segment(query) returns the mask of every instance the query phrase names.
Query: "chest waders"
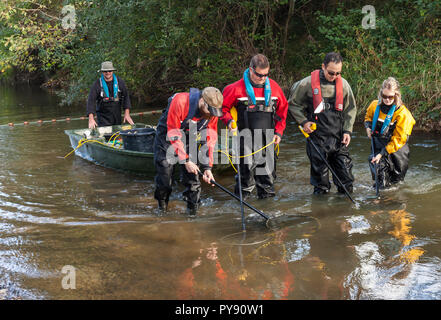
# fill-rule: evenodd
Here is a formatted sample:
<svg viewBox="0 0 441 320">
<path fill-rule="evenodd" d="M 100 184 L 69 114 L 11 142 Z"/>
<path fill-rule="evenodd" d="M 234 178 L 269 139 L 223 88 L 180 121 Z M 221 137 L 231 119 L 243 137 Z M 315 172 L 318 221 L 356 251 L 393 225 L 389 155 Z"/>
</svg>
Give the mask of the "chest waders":
<svg viewBox="0 0 441 320">
<path fill-rule="evenodd" d="M 103 76 L 101 76 L 100 81 L 100 85 L 101 89 L 100 98 L 98 102 L 96 110 L 97 118 L 97 122 L 98 126 L 120 125 L 122 122 L 121 109 L 123 98 L 120 93 L 121 93 L 116 76 L 113 74 L 112 90 L 110 91 L 106 82 Z"/>
<path fill-rule="evenodd" d="M 249 68 L 244 73 L 244 80 L 247 91 L 247 97 L 239 97 L 237 104 L 238 119 L 237 123 L 240 134 L 240 156 L 248 155 L 268 144 L 273 137 L 275 124 L 275 110 L 278 97 L 271 97 L 271 90 L 268 77 L 264 86 L 264 97 L 255 97 L 253 86 L 249 79 Z M 273 143 L 270 146 L 260 152 L 248 157 L 240 159 L 240 181 L 243 198 L 246 199 L 256 187 L 258 198 L 275 197 L 274 182 L 276 178 L 276 160 Z M 239 195 L 239 179 L 236 175 L 235 195 Z"/>
<path fill-rule="evenodd" d="M 351 201 L 358 206 L 358 205 L 353 199 L 350 195 L 344 184 L 341 182 L 338 176 L 334 171 L 332 167 L 330 166 L 328 162 L 322 155 L 320 151 L 312 140 L 310 140 L 310 136 L 303 130 L 302 126 L 299 126 L 299 128 L 304 135 L 307 140 L 308 143 L 315 149 L 317 154 L 321 157 L 322 162 L 325 163 L 325 164 L 332 173 L 333 174 L 333 178 L 336 179 L 344 192 Z M 316 126 L 314 124 L 312 129 L 313 130 L 315 130 Z"/>
<path fill-rule="evenodd" d="M 377 105 L 372 124 L 372 146 L 373 152 L 368 159 L 373 180 L 376 180 L 375 187 L 379 189 L 383 189 L 404 180 L 404 178 L 407 172 L 410 154 L 410 150 L 407 142 L 399 149 L 395 152 L 390 154 L 385 152 L 385 148 L 391 139 L 397 123 L 392 121 L 393 113 L 399 109 L 394 106 L 388 109 L 384 108 L 384 106 Z M 371 163 L 372 158 L 382 152 L 382 157 L 376 166 Z M 379 113 L 380 109 L 386 115 L 386 119 L 379 119 Z M 377 179 L 375 179 L 375 174 L 377 175 Z"/>
<path fill-rule="evenodd" d="M 167 160 L 167 150 L 171 146 L 171 142 L 167 140 L 167 119 L 169 115 L 169 111 L 170 105 L 175 95 L 168 99 L 168 104 L 166 109 L 164 109 L 157 126 L 157 132 L 154 145 L 154 157 L 156 170 L 155 183 L 156 187 L 154 196 L 161 210 L 166 210 L 168 205 L 170 195 L 172 191 L 173 175 L 175 164 L 170 164 Z M 187 204 L 187 210 L 189 214 L 195 215 L 200 203 L 200 195 L 201 189 L 199 176 L 188 172 L 182 164 L 181 167 L 181 179 L 185 189 L 183 197 Z M 191 88 L 189 95 L 189 111 L 182 123 L 180 129 L 184 131 L 187 142 L 185 146 L 188 155 L 189 139 L 196 139 L 196 136 L 189 136 L 189 126 L 191 119 L 197 116 L 199 108 L 199 101 L 202 93 L 196 88 Z M 201 131 L 207 127 L 209 121 L 206 119 L 201 119 L 197 124 L 197 132 Z"/>
<path fill-rule="evenodd" d="M 307 139 L 306 148 L 311 166 L 311 173 L 310 182 L 314 187 L 314 194 L 323 194 L 329 192 L 331 185 L 329 179 L 329 168 L 323 160 L 325 158 L 329 165 L 332 169 L 333 181 L 336 186 L 339 193 L 352 192 L 354 178 L 352 174 L 352 160 L 349 154 L 348 147 L 342 144 L 344 119 L 343 116 L 343 90 L 341 77 L 335 84 L 335 93 L 333 97 L 321 97 L 320 80 L 318 71 L 317 70 L 311 74 L 311 84 L 313 97 L 308 104 L 313 107 L 308 109 L 308 120 L 317 123 L 317 130 L 310 134 L 310 138 Z M 314 142 L 315 148 L 311 142 Z"/>
</svg>

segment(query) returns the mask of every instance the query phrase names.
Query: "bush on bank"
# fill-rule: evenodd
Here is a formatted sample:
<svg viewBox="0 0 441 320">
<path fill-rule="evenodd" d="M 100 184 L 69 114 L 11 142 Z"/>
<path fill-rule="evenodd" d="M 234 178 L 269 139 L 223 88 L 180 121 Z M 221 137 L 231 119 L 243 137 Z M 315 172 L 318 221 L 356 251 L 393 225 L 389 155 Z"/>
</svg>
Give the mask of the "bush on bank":
<svg viewBox="0 0 441 320">
<path fill-rule="evenodd" d="M 440 60 L 441 0 L 421 0 L 369 1 L 375 10 L 375 28 L 365 28 L 362 23 L 367 14 L 362 12 L 365 1 L 256 0 L 252 1 L 214 0 L 152 0 L 148 1 L 134 0 L 69 1 L 55 0 L 5 0 L 0 3 L 0 70 L 4 79 L 20 73 L 40 73 L 47 86 L 57 88 L 65 103 L 85 101 L 89 87 L 98 76 L 97 71 L 102 61 L 111 59 L 118 70 L 118 74 L 125 79 L 134 98 L 140 105 L 155 103 L 162 107 L 169 95 L 176 91 L 187 90 L 190 86 L 201 87 L 211 85 L 221 88 L 240 77 L 253 54 L 260 52 L 268 55 L 271 65 L 271 77 L 280 83 L 286 93 L 294 82 L 306 76 L 314 69 L 320 67 L 324 54 L 329 51 L 340 51 L 345 59 L 343 75 L 352 86 L 359 106 L 360 120 L 370 101 L 376 98 L 380 84 L 387 76 L 394 76 L 400 81 L 405 104 L 412 110 L 421 126 L 440 122 L 441 97 Z M 73 6 L 75 15 L 62 9 L 69 5 Z"/>
</svg>

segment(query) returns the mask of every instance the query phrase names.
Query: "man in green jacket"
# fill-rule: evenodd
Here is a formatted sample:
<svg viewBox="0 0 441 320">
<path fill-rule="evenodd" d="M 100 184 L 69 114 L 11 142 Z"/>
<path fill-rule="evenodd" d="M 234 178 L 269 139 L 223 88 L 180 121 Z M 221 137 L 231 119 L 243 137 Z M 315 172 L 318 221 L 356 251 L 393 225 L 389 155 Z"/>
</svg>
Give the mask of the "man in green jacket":
<svg viewBox="0 0 441 320">
<path fill-rule="evenodd" d="M 348 149 L 351 139 L 351 135 L 356 115 L 356 102 L 351 88 L 347 81 L 341 77 L 343 59 L 339 53 L 331 52 L 326 55 L 320 70 L 313 71 L 311 75 L 295 83 L 290 90 L 289 102 L 289 112 L 310 136 L 307 141 L 306 149 L 311 165 L 311 174 L 310 181 L 314 188 L 314 194 L 323 194 L 328 193 L 331 187 L 328 168 L 309 140 L 311 139 L 337 175 L 348 192 L 353 192 L 352 160 Z M 344 194 L 344 188 L 338 183 L 338 179 L 332 178 L 339 192 Z M 316 124 L 316 130 L 312 130 Z"/>
</svg>

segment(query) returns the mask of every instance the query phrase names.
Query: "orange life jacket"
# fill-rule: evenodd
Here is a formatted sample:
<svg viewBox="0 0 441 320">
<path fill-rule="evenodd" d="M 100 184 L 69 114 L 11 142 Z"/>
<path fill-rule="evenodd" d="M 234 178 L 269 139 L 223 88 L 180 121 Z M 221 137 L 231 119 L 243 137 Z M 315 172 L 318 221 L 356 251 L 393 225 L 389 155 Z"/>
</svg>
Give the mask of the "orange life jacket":
<svg viewBox="0 0 441 320">
<path fill-rule="evenodd" d="M 311 84 L 313 96 L 313 103 L 314 113 L 321 113 L 324 109 L 324 103 L 323 98 L 321 93 L 320 78 L 319 76 L 320 70 L 316 70 L 311 73 Z M 335 109 L 338 111 L 343 111 L 343 88 L 342 79 L 340 75 L 335 79 L 335 88 L 336 92 L 335 103 Z"/>
</svg>

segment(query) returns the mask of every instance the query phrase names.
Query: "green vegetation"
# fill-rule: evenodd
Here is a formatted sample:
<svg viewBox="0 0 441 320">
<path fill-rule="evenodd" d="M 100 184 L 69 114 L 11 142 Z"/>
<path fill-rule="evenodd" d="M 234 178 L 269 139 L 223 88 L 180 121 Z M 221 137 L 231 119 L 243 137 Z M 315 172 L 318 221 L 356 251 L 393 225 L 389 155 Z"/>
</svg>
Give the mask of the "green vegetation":
<svg viewBox="0 0 441 320">
<path fill-rule="evenodd" d="M 329 51 L 340 51 L 345 59 L 344 76 L 352 86 L 358 102 L 360 117 L 370 101 L 376 98 L 380 84 L 387 76 L 394 76 L 400 81 L 405 104 L 412 110 L 420 124 L 441 122 L 441 87 L 440 68 L 441 0 L 420 0 L 368 1 L 375 9 L 375 29 L 364 29 L 361 23 L 367 14 L 361 12 L 366 1 L 256 0 L 252 1 L 214 0 L 104 0 L 98 1 L 26 0 L 3 0 L 0 4 L 0 65 L 1 77 L 9 80 L 18 75 L 36 74 L 42 78 L 46 86 L 56 88 L 66 104 L 85 100 L 89 88 L 97 76 L 97 71 L 102 61 L 111 59 L 118 70 L 118 74 L 125 79 L 133 96 L 142 104 L 156 102 L 162 105 L 170 94 L 191 87 L 216 86 L 220 88 L 240 78 L 252 55 L 259 52 L 266 54 L 271 61 L 271 76 L 288 92 L 290 85 L 320 66 L 325 53 Z M 72 25 L 70 13 L 62 10 L 67 4 L 75 7 L 75 28 L 67 29 L 62 22 Z"/>
</svg>

